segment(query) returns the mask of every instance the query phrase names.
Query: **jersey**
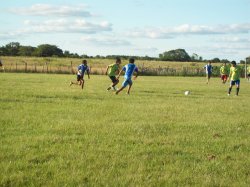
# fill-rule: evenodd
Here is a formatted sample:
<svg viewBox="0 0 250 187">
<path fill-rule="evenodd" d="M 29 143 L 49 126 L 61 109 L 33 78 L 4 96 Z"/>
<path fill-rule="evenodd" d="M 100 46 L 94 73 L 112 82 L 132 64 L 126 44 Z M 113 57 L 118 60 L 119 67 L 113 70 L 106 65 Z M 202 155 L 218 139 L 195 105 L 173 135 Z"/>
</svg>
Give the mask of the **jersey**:
<svg viewBox="0 0 250 187">
<path fill-rule="evenodd" d="M 127 79 L 131 79 L 131 78 L 133 75 L 134 71 L 137 72 L 138 72 L 138 69 L 135 64 L 131 63 L 130 63 L 126 65 L 125 65 L 122 70 L 126 72 L 125 73 L 124 78 Z"/>
<path fill-rule="evenodd" d="M 108 75 L 111 76 L 115 76 L 117 71 L 118 69 L 119 71 L 119 67 L 118 64 L 115 63 L 108 66 L 109 69 L 108 70 Z"/>
<path fill-rule="evenodd" d="M 248 74 L 250 74 L 250 66 L 248 66 L 247 69 Z"/>
<path fill-rule="evenodd" d="M 228 75 L 229 71 L 228 72 L 228 67 L 226 66 L 222 66 L 220 69 L 220 74 L 223 75 Z"/>
<path fill-rule="evenodd" d="M 83 76 L 84 76 L 85 71 L 89 72 L 89 67 L 86 65 L 82 64 L 78 66 L 78 73 L 76 74 Z"/>
<path fill-rule="evenodd" d="M 237 65 L 236 67 L 231 67 L 230 70 L 230 75 L 228 76 L 230 76 L 232 81 L 240 80 L 240 69 Z"/>
<path fill-rule="evenodd" d="M 213 69 L 212 65 L 207 64 L 207 65 L 204 66 L 204 70 L 205 69 L 207 74 L 211 74 L 212 73 L 212 69 Z"/>
</svg>

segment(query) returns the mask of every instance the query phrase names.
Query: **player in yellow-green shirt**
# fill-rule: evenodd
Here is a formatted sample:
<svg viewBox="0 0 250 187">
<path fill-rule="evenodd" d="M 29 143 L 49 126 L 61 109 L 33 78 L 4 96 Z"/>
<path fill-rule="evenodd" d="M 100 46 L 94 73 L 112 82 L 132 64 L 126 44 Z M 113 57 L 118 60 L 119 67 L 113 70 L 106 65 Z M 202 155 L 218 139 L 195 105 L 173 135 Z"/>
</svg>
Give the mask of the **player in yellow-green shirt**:
<svg viewBox="0 0 250 187">
<path fill-rule="evenodd" d="M 229 68 L 227 66 L 225 62 L 220 69 L 220 72 L 222 83 L 225 84 L 227 80 L 229 72 Z"/>
<path fill-rule="evenodd" d="M 230 72 L 229 74 L 230 86 L 228 92 L 228 97 L 230 94 L 233 86 L 236 85 L 236 96 L 238 96 L 240 87 L 240 76 L 241 72 L 239 71 L 241 71 L 239 66 L 237 66 L 235 61 L 232 61 L 231 64 Z"/>
<path fill-rule="evenodd" d="M 122 59 L 118 58 L 116 59 L 116 63 L 108 65 L 106 71 L 106 75 L 108 75 L 112 82 L 112 84 L 107 88 L 108 92 L 111 88 L 114 90 L 116 90 L 115 86 L 119 83 L 119 81 L 116 77 L 116 74 L 119 73 L 120 66 L 121 62 L 121 60 Z"/>
</svg>

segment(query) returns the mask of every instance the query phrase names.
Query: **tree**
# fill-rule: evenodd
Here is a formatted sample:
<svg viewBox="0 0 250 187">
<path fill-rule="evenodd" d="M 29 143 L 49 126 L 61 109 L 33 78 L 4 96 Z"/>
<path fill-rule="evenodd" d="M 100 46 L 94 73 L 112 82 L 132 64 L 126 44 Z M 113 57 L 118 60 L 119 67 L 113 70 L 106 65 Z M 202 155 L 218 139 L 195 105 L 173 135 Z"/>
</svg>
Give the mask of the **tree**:
<svg viewBox="0 0 250 187">
<path fill-rule="evenodd" d="M 215 63 L 219 63 L 220 61 L 220 59 L 218 58 L 214 58 L 210 60 L 211 62 Z"/>
<path fill-rule="evenodd" d="M 183 49 L 175 49 L 177 50 L 172 50 L 165 52 L 164 53 L 159 55 L 159 57 L 161 60 L 168 61 L 190 61 L 191 59 L 187 52 Z"/>
<path fill-rule="evenodd" d="M 34 52 L 36 56 L 45 57 L 50 57 L 55 56 L 62 57 L 63 55 L 63 51 L 61 49 L 54 45 L 46 44 L 41 44 L 43 45 L 39 45 L 35 51 L 36 52 Z"/>
<path fill-rule="evenodd" d="M 6 51 L 5 51 L 7 56 L 18 56 L 19 49 L 20 47 L 20 43 L 16 42 L 12 42 L 10 43 L 5 46 Z"/>
<path fill-rule="evenodd" d="M 250 57 L 249 55 L 246 59 L 246 63 L 249 64 L 250 64 Z"/>
<path fill-rule="evenodd" d="M 5 47 L 0 47 L 0 56 L 6 56 L 7 55 L 7 51 Z"/>
<path fill-rule="evenodd" d="M 199 60 L 199 56 L 195 53 L 193 53 L 191 57 L 191 61 L 198 61 Z"/>
<path fill-rule="evenodd" d="M 245 60 L 240 60 L 240 64 L 245 64 Z"/>
<path fill-rule="evenodd" d="M 33 56 L 34 54 L 35 49 L 36 51 L 36 47 L 28 46 L 20 46 L 19 50 L 18 55 L 23 56 Z"/>
<path fill-rule="evenodd" d="M 64 51 L 63 55 L 64 53 L 64 57 L 70 57 L 70 53 L 67 49 L 66 51 Z"/>
<path fill-rule="evenodd" d="M 193 53 L 191 57 L 191 61 L 197 62 L 200 61 L 200 62 L 203 61 L 203 58 L 197 54 L 195 53 Z"/>
<path fill-rule="evenodd" d="M 226 59 L 223 59 L 219 62 L 224 63 L 225 63 L 229 64 L 230 62 L 230 61 Z"/>
</svg>

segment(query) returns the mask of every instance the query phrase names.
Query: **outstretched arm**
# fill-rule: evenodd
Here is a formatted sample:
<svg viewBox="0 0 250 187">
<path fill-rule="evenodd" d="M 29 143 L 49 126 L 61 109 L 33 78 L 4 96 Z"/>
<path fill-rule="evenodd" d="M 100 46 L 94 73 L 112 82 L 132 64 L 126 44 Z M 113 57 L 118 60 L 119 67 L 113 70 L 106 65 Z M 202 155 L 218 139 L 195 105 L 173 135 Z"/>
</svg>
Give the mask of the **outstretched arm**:
<svg viewBox="0 0 250 187">
<path fill-rule="evenodd" d="M 139 72 L 137 66 L 135 70 L 134 81 L 138 76 Z"/>
<path fill-rule="evenodd" d="M 88 77 L 89 80 L 90 78 L 89 70 L 87 71 Z"/>
<path fill-rule="evenodd" d="M 108 65 L 106 69 L 105 75 L 107 75 L 107 74 L 109 67 Z"/>
<path fill-rule="evenodd" d="M 229 82 L 232 74 L 231 70 L 230 70 L 228 78 L 228 82 Z"/>
<path fill-rule="evenodd" d="M 117 78 L 118 80 L 123 70 L 120 70 L 119 74 L 118 74 Z"/>
</svg>

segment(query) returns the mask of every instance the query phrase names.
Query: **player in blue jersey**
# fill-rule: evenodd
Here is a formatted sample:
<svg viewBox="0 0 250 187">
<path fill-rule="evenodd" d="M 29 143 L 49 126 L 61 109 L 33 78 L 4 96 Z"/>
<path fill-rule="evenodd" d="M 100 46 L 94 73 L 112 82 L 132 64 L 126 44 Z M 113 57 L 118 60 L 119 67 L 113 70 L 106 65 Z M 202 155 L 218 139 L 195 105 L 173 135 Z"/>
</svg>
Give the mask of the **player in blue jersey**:
<svg viewBox="0 0 250 187">
<path fill-rule="evenodd" d="M 83 59 L 82 64 L 79 65 L 77 69 L 77 82 L 72 82 L 71 80 L 70 86 L 73 84 L 80 85 L 82 88 L 83 90 L 84 84 L 84 75 L 86 71 L 88 75 L 89 80 L 90 78 L 89 71 L 89 67 L 87 66 L 87 62 L 88 61 L 84 60 Z"/>
<path fill-rule="evenodd" d="M 208 61 L 208 64 L 204 66 L 205 72 L 206 70 L 207 84 L 209 84 L 209 81 L 211 77 L 213 68 L 210 61 L 209 63 Z"/>
<path fill-rule="evenodd" d="M 135 74 L 136 72 L 134 79 L 136 79 L 138 75 L 138 69 L 134 63 L 135 60 L 132 58 L 129 59 L 129 64 L 125 65 L 119 73 L 117 78 L 118 80 L 120 76 L 123 71 L 125 72 L 124 77 L 124 82 L 122 83 L 122 87 L 118 90 L 116 91 L 116 95 L 117 94 L 122 91 L 125 87 L 129 85 L 127 92 L 127 94 L 130 94 L 130 90 L 132 86 L 133 82 L 132 81 L 132 77 L 135 71 Z"/>
</svg>

